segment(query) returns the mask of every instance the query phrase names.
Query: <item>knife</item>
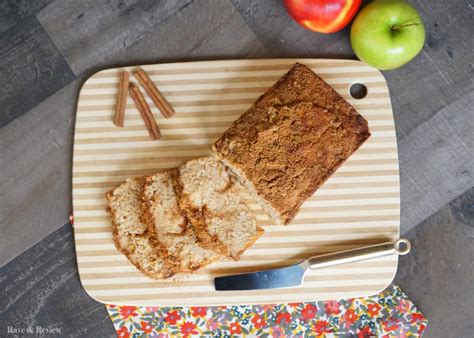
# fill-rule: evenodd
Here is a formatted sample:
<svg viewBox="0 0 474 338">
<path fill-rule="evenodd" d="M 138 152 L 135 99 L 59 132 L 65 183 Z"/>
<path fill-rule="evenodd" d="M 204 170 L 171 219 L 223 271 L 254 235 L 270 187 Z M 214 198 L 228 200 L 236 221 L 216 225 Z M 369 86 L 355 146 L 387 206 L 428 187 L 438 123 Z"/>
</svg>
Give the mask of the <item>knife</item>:
<svg viewBox="0 0 474 338">
<path fill-rule="evenodd" d="M 406 239 L 400 239 L 394 242 L 386 242 L 369 246 L 311 257 L 297 264 L 291 266 L 236 275 L 220 277 L 214 279 L 216 291 L 231 291 L 246 290 L 269 289 L 302 286 L 305 274 L 309 269 L 313 270 L 335 265 L 340 264 L 354 262 L 393 254 L 404 255 L 409 254 L 411 247 L 410 242 Z"/>
</svg>

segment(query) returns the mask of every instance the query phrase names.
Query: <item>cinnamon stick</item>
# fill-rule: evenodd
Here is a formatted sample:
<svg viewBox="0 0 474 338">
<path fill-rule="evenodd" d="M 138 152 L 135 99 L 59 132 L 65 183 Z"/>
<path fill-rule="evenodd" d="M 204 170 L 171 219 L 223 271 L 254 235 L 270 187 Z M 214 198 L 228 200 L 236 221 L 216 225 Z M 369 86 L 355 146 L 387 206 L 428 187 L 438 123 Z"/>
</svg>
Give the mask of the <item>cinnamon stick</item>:
<svg viewBox="0 0 474 338">
<path fill-rule="evenodd" d="M 122 71 L 119 75 L 118 92 L 116 104 L 115 114 L 113 122 L 116 126 L 120 127 L 124 127 L 124 121 L 125 111 L 126 105 L 130 74 L 126 71 Z"/>
<path fill-rule="evenodd" d="M 144 121 L 150 135 L 153 140 L 160 139 L 161 135 L 159 128 L 148 105 L 145 100 L 143 95 L 139 88 L 134 84 L 130 82 L 129 88 L 130 94 L 136 105 Z"/>
<path fill-rule="evenodd" d="M 143 69 L 139 69 L 133 73 L 136 78 L 140 84 L 145 90 L 165 118 L 169 118 L 176 113 L 171 105 L 162 94 L 154 83 Z"/>
</svg>

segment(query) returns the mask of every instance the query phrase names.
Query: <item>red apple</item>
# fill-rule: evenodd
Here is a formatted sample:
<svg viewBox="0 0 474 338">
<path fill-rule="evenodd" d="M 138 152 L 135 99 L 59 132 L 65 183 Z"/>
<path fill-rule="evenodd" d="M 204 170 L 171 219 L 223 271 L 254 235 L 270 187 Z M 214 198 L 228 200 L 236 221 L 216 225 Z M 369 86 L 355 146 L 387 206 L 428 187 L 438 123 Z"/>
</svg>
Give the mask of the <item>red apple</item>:
<svg viewBox="0 0 474 338">
<path fill-rule="evenodd" d="M 362 0 L 285 0 L 285 5 L 289 14 L 294 20 L 307 29 L 318 32 L 325 33 L 331 33 L 336 32 L 344 28 L 352 19 L 360 7 Z"/>
</svg>

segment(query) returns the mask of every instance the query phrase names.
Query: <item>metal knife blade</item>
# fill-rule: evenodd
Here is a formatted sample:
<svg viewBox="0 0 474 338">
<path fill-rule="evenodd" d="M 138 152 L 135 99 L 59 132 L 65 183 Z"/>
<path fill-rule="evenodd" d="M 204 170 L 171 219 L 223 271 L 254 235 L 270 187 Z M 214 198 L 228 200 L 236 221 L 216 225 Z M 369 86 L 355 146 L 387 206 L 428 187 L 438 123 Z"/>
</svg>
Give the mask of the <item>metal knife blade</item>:
<svg viewBox="0 0 474 338">
<path fill-rule="evenodd" d="M 306 260 L 298 264 L 281 268 L 258 271 L 259 272 L 220 277 L 215 278 L 215 289 L 218 291 L 227 291 L 250 290 L 292 287 L 302 285 L 305 273 L 307 271 L 309 262 Z"/>
</svg>

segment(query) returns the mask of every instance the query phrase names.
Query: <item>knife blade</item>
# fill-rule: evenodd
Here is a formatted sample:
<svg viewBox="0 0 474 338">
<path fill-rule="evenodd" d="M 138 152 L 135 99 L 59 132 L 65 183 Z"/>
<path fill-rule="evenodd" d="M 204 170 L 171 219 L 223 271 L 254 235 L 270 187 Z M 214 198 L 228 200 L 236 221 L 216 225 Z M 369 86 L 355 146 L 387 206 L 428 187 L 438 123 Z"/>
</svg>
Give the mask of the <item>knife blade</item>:
<svg viewBox="0 0 474 338">
<path fill-rule="evenodd" d="M 313 270 L 322 268 L 333 265 L 359 261 L 393 254 L 404 255 L 410 251 L 411 245 L 409 241 L 405 239 L 400 239 L 395 242 L 386 242 L 369 246 L 311 257 L 295 265 L 280 268 L 264 270 L 255 272 L 229 276 L 217 277 L 214 279 L 215 291 L 235 291 L 297 287 L 303 284 L 305 274 L 309 269 Z"/>
<path fill-rule="evenodd" d="M 308 261 L 307 260 L 295 265 L 281 268 L 265 270 L 256 272 L 223 277 L 219 277 L 215 278 L 215 288 L 217 291 L 236 290 L 247 290 L 267 288 L 282 288 L 302 285 L 305 273 L 308 269 Z"/>
</svg>

